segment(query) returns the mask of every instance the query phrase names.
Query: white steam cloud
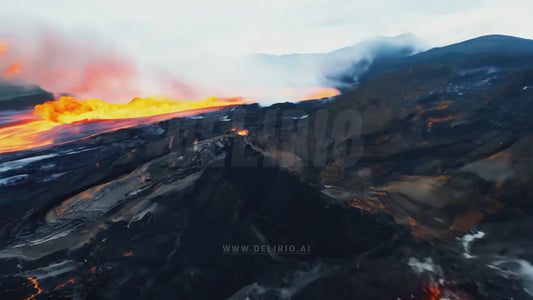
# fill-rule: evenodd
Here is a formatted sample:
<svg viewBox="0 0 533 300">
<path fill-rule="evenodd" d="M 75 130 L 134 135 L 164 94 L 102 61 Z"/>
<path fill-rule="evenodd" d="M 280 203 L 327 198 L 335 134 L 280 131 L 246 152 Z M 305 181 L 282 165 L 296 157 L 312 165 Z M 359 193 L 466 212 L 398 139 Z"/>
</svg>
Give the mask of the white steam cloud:
<svg viewBox="0 0 533 300">
<path fill-rule="evenodd" d="M 209 96 L 230 97 L 240 97 L 259 100 L 262 105 L 312 96 L 313 91 L 321 87 L 341 87 L 343 83 L 338 80 L 338 74 L 348 74 L 352 82 L 357 82 L 357 78 L 372 62 L 375 55 L 401 53 L 405 54 L 421 49 L 420 42 L 411 35 L 404 35 L 392 38 L 378 38 L 328 53 L 318 54 L 269 55 L 260 54 L 233 56 L 207 55 L 171 60 L 165 63 L 153 64 L 132 59 L 128 52 L 119 46 L 94 35 L 82 34 L 41 28 L 37 30 L 26 30 L 24 35 L 11 32 L 0 32 L 0 42 L 7 44 L 7 49 L 0 59 L 0 74 L 3 80 L 27 84 L 36 84 L 49 91 L 57 94 L 68 93 L 82 99 L 98 98 L 113 102 L 126 102 L 136 97 L 144 97 L 160 95 L 176 99 L 201 99 Z M 9 70 L 14 64 L 17 70 Z"/>
</svg>

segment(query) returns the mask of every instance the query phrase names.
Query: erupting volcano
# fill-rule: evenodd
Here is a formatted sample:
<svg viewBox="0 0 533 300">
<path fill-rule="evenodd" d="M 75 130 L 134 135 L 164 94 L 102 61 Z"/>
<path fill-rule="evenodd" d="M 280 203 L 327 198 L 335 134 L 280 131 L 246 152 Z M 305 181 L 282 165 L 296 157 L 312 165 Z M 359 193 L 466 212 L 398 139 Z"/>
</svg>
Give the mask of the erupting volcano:
<svg viewBox="0 0 533 300">
<path fill-rule="evenodd" d="M 127 103 L 110 103 L 99 99 L 79 100 L 70 96 L 63 96 L 56 100 L 35 105 L 31 113 L 9 112 L 1 117 L 5 120 L 0 125 L 0 153 L 13 152 L 66 142 L 96 134 L 164 120 L 171 118 L 187 116 L 204 113 L 244 104 L 257 102 L 248 98 L 238 97 L 225 98 L 209 97 L 202 100 L 174 100 L 162 96 L 143 98 L 135 98 Z M 136 79 L 129 74 L 136 69 L 121 60 L 113 61 L 112 56 L 101 62 L 83 62 L 77 69 L 69 70 L 65 66 L 43 63 L 43 57 L 22 57 L 10 43 L 0 41 L 0 76 L 5 80 L 36 80 L 46 86 L 53 85 L 57 82 L 68 82 L 63 87 L 68 92 L 76 93 L 81 92 L 116 90 L 117 84 L 109 84 L 109 82 L 119 82 L 118 86 L 128 86 L 128 81 Z M 336 88 L 320 87 L 310 87 L 306 88 L 283 88 L 276 92 L 283 99 L 293 101 L 303 101 L 336 96 L 340 93 Z M 22 71 L 37 69 L 36 73 Z M 63 49 L 53 49 L 56 53 Z M 83 124 L 91 124 L 89 128 Z M 47 55 L 53 54 L 45 51 Z M 71 54 L 67 51 L 65 55 Z"/>
<path fill-rule="evenodd" d="M 0 42 L 0 299 L 225 299 L 232 300 L 255 299 L 407 299 L 422 300 L 529 299 L 533 296 L 533 242 L 529 235 L 533 226 L 533 118 L 533 41 L 503 36 L 487 36 L 428 51 L 413 52 L 415 48 L 393 38 L 364 43 L 326 53 L 245 56 L 220 62 L 214 59 L 184 66 L 162 57 L 162 67 L 143 62 L 135 64 L 125 56 L 105 52 L 96 45 L 75 45 L 47 35 L 36 48 Z"/>
</svg>

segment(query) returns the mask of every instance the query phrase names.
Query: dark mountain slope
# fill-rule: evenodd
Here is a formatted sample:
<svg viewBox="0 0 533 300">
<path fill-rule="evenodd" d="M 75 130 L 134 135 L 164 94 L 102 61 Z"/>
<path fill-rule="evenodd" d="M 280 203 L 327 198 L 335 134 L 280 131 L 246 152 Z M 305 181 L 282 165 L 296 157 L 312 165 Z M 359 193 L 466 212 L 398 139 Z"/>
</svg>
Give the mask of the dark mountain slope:
<svg viewBox="0 0 533 300">
<path fill-rule="evenodd" d="M 30 109 L 37 105 L 54 99 L 54 95 L 36 86 L 22 86 L 0 81 L 0 111 L 11 110 L 21 110 Z"/>
<path fill-rule="evenodd" d="M 494 68 L 533 67 L 533 62 L 531 58 L 533 54 L 533 41 L 509 36 L 497 35 L 490 35 L 476 38 L 448 46 L 431 49 L 427 51 L 413 55 L 399 58 L 393 58 L 385 57 L 376 59 L 365 73 L 361 76 L 360 81 L 365 81 L 393 71 L 424 65 L 452 65 L 464 68 L 477 68 L 481 67 L 490 68 Z"/>
</svg>

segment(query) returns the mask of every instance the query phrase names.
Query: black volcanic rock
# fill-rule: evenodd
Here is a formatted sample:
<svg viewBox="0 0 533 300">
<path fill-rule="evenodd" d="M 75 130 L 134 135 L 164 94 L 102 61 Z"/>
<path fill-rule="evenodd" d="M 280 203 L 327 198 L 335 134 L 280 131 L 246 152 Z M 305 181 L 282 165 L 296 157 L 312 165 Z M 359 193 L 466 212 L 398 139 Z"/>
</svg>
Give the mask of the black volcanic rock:
<svg viewBox="0 0 533 300">
<path fill-rule="evenodd" d="M 439 58 L 464 44 L 431 50 L 433 58 L 426 63 L 392 72 L 368 81 L 357 88 L 339 96 L 332 102 L 323 104 L 328 118 L 320 117 L 318 113 L 307 113 L 309 117 L 298 121 L 296 127 L 278 125 L 277 140 L 293 140 L 292 143 L 281 142 L 273 143 L 270 133 L 265 134 L 252 132 L 258 147 L 269 153 L 309 180 L 326 185 L 326 193 L 345 200 L 349 204 L 370 210 L 389 211 L 399 222 L 411 226 L 417 235 L 432 236 L 452 235 L 467 231 L 486 216 L 494 213 L 506 205 L 518 205 L 531 215 L 531 197 L 530 180 L 531 164 L 526 153 L 532 152 L 531 131 L 533 124 L 529 115 L 533 108 L 531 69 L 519 60 L 506 60 L 506 67 L 460 57 L 454 58 L 457 63 L 447 64 Z M 333 128 L 335 119 L 349 111 L 356 131 L 336 137 L 332 134 L 317 140 L 317 125 L 327 119 L 328 128 Z M 486 37 L 466 42 L 467 54 L 475 52 L 475 45 L 491 44 L 487 51 L 498 51 L 509 38 L 497 37 Z M 505 52 L 517 57 L 532 56 L 533 52 L 524 52 L 531 41 L 510 39 L 524 46 Z M 337 159 L 333 149 L 349 146 L 354 164 Z M 317 168 L 313 160 L 317 153 L 327 153 L 326 164 Z"/>
<path fill-rule="evenodd" d="M 247 152 L 238 150 L 247 148 L 244 138 L 234 134 L 211 137 L 184 149 L 174 148 L 174 138 L 163 138 L 167 151 L 151 153 L 144 148 L 143 153 L 155 157 L 128 174 L 125 167 L 113 171 L 127 174 L 77 193 L 64 201 L 43 203 L 46 198 L 41 197 L 41 208 L 34 202 L 33 213 L 16 221 L 15 226 L 10 226 L 15 219 L 6 220 L 4 249 L 0 254 L 3 259 L 26 261 L 34 271 L 23 271 L 25 277 L 38 276 L 37 269 L 52 265 L 65 253 L 67 260 L 59 263 L 82 262 L 61 270 L 80 281 L 77 288 L 67 287 L 60 293 L 85 297 L 123 298 L 139 296 L 153 298 L 170 293 L 188 298 L 218 298 L 231 295 L 243 286 L 256 282 L 280 285 L 279 278 L 290 271 L 289 266 L 308 265 L 317 259 L 330 258 L 340 259 L 367 252 L 391 241 L 398 234 L 408 235 L 388 217 L 370 215 L 335 202 L 300 180 L 296 175 L 280 169 L 275 162 L 252 150 Z M 242 255 L 224 254 L 223 245 L 263 245 L 304 245 L 311 252 L 302 254 Z M 241 155 L 263 160 L 261 166 L 245 167 L 233 167 L 234 162 Z M 32 180 L 11 185 L 11 190 L 24 189 Z M 109 170 L 102 169 L 107 163 L 102 160 L 93 177 L 100 172 L 110 174 Z M 51 178 L 48 184 L 54 188 L 63 181 L 58 178 Z M 11 204 L 11 216 L 24 214 L 23 206 L 16 211 Z M 126 289 L 120 288 L 125 280 L 136 285 Z M 43 287 L 62 284 L 55 279 L 49 281 Z M 66 185 L 60 192 L 67 193 L 76 186 Z M 5 277 L 13 270 L 9 267 L 0 270 Z M 70 154 L 71 161 L 85 152 Z M 136 152 L 146 146 L 141 145 L 128 153 Z M 209 285 L 211 289 L 201 289 L 200 285 Z M 86 184 L 96 180 L 85 177 Z M 160 288 L 150 289 L 157 282 Z M 184 131 L 192 130 L 186 123 Z M 366 231 L 367 227 L 375 228 L 372 232 Z M 20 194 L 18 201 L 26 202 Z M 54 289 L 49 288 L 51 295 L 55 295 Z M 94 279 L 91 271 L 99 274 Z"/>
</svg>

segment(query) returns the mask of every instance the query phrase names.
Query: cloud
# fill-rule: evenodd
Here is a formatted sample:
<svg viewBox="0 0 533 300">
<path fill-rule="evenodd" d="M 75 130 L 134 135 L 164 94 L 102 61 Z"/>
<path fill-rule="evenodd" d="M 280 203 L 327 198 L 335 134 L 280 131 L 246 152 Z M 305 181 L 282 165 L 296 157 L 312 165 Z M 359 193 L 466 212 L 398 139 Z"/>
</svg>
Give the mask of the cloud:
<svg viewBox="0 0 533 300">
<path fill-rule="evenodd" d="M 510 0 L 505 2 L 494 0 L 452 0 L 428 2 L 423 0 L 409 0 L 401 1 L 385 0 L 367 1 L 339 0 L 333 5 L 328 0 L 274 0 L 266 2 L 242 0 L 169 1 L 165 0 L 141 1 L 118 0 L 114 1 L 98 0 L 80 3 L 75 6 L 65 6 L 63 1 L 51 0 L 44 7 L 35 0 L 12 2 L 0 11 L 1 20 L 18 20 L 24 23 L 48 23 L 60 28 L 76 31 L 87 28 L 100 34 L 109 40 L 116 40 L 136 56 L 151 62 L 167 62 L 185 57 L 204 55 L 206 53 L 222 55 L 232 54 L 259 53 L 279 54 L 294 53 L 327 52 L 374 36 L 383 35 L 393 36 L 408 32 L 430 40 L 432 45 L 437 46 L 453 41 L 457 42 L 464 38 L 464 34 L 457 35 L 458 23 L 471 25 L 461 29 L 470 36 L 493 33 L 495 27 L 499 32 L 533 37 L 533 32 L 526 30 L 533 25 L 527 14 L 532 5 L 530 0 Z"/>
<path fill-rule="evenodd" d="M 123 49 L 97 36 L 77 35 L 63 31 L 49 28 L 40 28 L 24 35 L 10 34 L 4 40 L 6 44 L 5 58 L 0 62 L 0 68 L 4 68 L 3 79 L 29 84 L 37 84 L 47 90 L 58 94 L 67 93 L 82 99 L 100 98 L 112 102 L 126 102 L 136 97 L 144 97 L 160 95 L 176 99 L 202 99 L 210 96 L 229 97 L 242 97 L 253 100 L 258 100 L 263 104 L 300 99 L 307 99 L 315 95 L 331 94 L 331 90 L 321 91 L 319 88 L 338 87 L 338 83 L 331 77 L 355 65 L 361 67 L 352 74 L 355 81 L 359 73 L 368 67 L 376 53 L 409 48 L 417 41 L 410 36 L 376 39 L 327 54 L 277 55 L 256 54 L 252 55 L 218 55 L 206 54 L 201 57 L 193 57 L 162 64 L 143 64 L 129 57 Z"/>
</svg>

